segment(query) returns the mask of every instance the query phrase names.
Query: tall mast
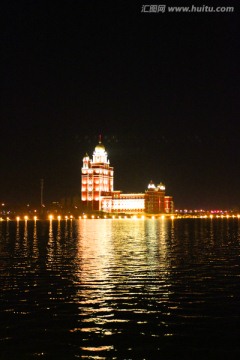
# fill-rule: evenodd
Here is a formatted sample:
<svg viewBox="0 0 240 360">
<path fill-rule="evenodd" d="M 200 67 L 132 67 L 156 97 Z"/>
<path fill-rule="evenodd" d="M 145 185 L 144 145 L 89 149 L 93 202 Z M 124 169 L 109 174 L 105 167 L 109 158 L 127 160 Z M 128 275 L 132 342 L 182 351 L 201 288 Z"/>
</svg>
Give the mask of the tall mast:
<svg viewBox="0 0 240 360">
<path fill-rule="evenodd" d="M 43 191 L 44 183 L 44 179 L 42 179 L 40 180 L 41 194 L 41 207 L 42 209 L 44 204 L 43 203 Z"/>
</svg>

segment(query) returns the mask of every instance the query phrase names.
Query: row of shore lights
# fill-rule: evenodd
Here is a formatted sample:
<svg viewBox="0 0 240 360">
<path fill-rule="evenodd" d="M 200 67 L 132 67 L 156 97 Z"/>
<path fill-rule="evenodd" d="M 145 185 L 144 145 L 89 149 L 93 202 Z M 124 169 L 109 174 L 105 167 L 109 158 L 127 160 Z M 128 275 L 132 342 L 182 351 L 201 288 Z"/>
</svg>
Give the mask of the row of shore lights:
<svg viewBox="0 0 240 360">
<path fill-rule="evenodd" d="M 131 216 L 116 216 L 114 215 L 110 217 L 105 216 L 102 218 L 106 219 L 145 219 L 145 216 L 143 215 L 139 218 L 139 217 L 135 215 Z M 57 221 L 64 220 L 71 220 L 76 219 L 71 215 L 72 216 L 67 216 L 61 217 L 63 216 L 57 216 L 55 219 L 53 215 L 49 215 L 48 218 L 50 221 L 55 220 L 59 220 Z M 84 219 L 97 219 L 101 218 L 99 216 L 95 216 L 93 215 L 89 217 L 87 215 L 83 215 L 78 217 L 79 220 Z M 27 216 L 25 216 L 21 219 L 18 215 L 16 218 L 16 221 L 25 220 L 25 221 L 32 220 Z M 37 216 L 35 216 L 34 215 L 33 220 L 36 221 L 38 220 Z M 163 219 L 166 217 L 163 215 L 159 218 Z M 171 219 L 175 219 L 175 216 L 173 215 L 172 214 Z M 8 217 L 5 219 L 8 221 L 12 220 Z M 155 216 L 151 216 L 152 220 L 153 219 L 157 218 Z M 2 217 L 1 219 L 0 217 L 0 221 L 3 221 Z"/>
<path fill-rule="evenodd" d="M 145 219 L 145 217 L 143 214 L 140 218 L 135 215 L 131 216 L 116 216 L 114 215 L 110 217 L 105 216 L 102 218 L 107 219 Z M 57 216 L 55 219 L 53 215 L 49 215 L 48 218 L 50 221 L 55 220 L 59 220 L 57 221 L 64 220 L 72 220 L 75 218 L 71 215 L 72 216 L 67 216 L 61 217 L 63 216 Z M 78 217 L 79 220 L 84 219 L 97 219 L 101 218 L 99 216 L 95 216 L 93 215 L 89 217 L 87 215 L 83 215 Z M 30 220 L 28 216 L 24 216 L 24 218 L 23 218 L 25 221 Z M 33 219 L 34 221 L 38 220 L 37 216 L 34 216 Z M 16 220 L 19 221 L 22 219 L 18 216 L 17 218 L 16 216 Z M 163 219 L 166 217 L 163 215 L 159 218 Z M 155 216 L 151 216 L 152 220 L 153 219 L 157 218 Z M 174 219 L 175 217 L 176 216 L 171 216 L 171 219 Z M 10 218 L 7 218 L 7 220 L 10 220 Z"/>
<path fill-rule="evenodd" d="M 202 218 L 206 219 L 221 218 L 240 218 L 240 214 L 236 215 L 218 215 L 214 216 L 211 214 L 212 215 L 192 216 L 190 217 L 193 218 Z M 111 219 L 143 219 L 147 218 L 143 215 L 140 217 L 136 216 L 138 215 L 128 216 L 116 216 L 114 215 L 108 218 L 105 214 L 104 219 L 110 218 Z M 57 221 L 64 220 L 73 220 L 74 218 L 72 215 L 63 217 L 59 215 L 55 219 L 53 215 L 49 215 L 48 218 L 50 221 L 55 220 L 59 220 Z M 89 217 L 87 215 L 83 215 L 78 217 L 79 220 L 84 219 L 97 219 L 101 218 L 99 216 L 95 216 L 93 215 Z M 177 215 L 179 216 L 170 215 L 170 219 L 174 220 L 175 219 L 184 218 L 184 217 Z M 165 219 L 165 215 L 161 215 L 160 217 L 152 216 L 151 215 L 151 219 L 159 218 L 164 219 Z M 28 216 L 23 216 L 23 220 L 27 221 L 30 220 Z M 20 221 L 22 219 L 18 216 L 17 215 L 16 220 L 16 221 Z M 33 216 L 33 220 L 36 221 L 38 220 L 37 216 Z M 8 222 L 10 219 L 8 216 L 6 219 Z M 3 221 L 2 217 L 1 219 L 0 217 L 0 221 Z"/>
</svg>

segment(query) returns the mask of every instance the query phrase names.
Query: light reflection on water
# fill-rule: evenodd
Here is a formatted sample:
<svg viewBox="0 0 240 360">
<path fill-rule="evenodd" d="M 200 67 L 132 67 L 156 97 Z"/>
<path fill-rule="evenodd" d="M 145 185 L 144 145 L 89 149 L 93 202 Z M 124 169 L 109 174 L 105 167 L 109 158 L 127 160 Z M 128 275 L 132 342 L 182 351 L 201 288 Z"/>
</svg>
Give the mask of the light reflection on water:
<svg viewBox="0 0 240 360">
<path fill-rule="evenodd" d="M 6 222 L 0 223 L 0 250 L 1 292 L 0 302 L 1 330 L 0 346 L 2 359 L 30 359 L 39 358 L 64 359 L 81 358 L 96 359 L 103 358 L 132 359 L 215 358 L 224 354 L 235 359 L 240 353 L 237 329 L 239 325 L 239 249 L 240 233 L 239 220 L 207 220 L 203 219 L 167 220 L 158 219 L 136 220 L 125 219 L 117 220 L 104 219 L 88 220 L 75 221 L 42 221 Z"/>
</svg>

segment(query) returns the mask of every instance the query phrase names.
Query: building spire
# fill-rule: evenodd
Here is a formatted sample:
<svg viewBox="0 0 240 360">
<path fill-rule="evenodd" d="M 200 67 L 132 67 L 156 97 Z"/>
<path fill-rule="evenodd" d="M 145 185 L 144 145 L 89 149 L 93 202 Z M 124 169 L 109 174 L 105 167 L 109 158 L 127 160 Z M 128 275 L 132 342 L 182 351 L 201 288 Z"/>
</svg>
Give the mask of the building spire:
<svg viewBox="0 0 240 360">
<path fill-rule="evenodd" d="M 100 133 L 99 136 L 99 143 L 100 145 L 102 141 L 101 140 L 102 137 Z"/>
</svg>

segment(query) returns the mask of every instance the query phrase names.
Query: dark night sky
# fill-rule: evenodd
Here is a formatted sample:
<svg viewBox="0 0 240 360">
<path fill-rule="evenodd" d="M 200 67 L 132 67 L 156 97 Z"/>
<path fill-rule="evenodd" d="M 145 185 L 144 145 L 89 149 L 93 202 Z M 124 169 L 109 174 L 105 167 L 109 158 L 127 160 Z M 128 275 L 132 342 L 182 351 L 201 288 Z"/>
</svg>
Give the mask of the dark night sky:
<svg viewBox="0 0 240 360">
<path fill-rule="evenodd" d="M 2 25 L 1 36 L 2 59 L 1 86 L 1 156 L 0 201 L 8 204 L 40 202 L 40 178 L 45 179 L 45 201 L 50 202 L 69 195 L 79 194 L 82 158 L 86 151 L 91 155 L 101 132 L 112 165 L 115 169 L 115 188 L 128 192 L 143 192 L 151 179 L 156 183 L 165 182 L 168 194 L 174 196 L 176 208 L 227 208 L 240 207 L 240 198 L 239 93 L 239 37 L 239 9 L 237 1 L 208 1 L 208 5 L 236 6 L 234 13 L 212 14 L 203 13 L 193 14 L 153 14 L 141 13 L 141 6 L 145 2 L 125 1 L 38 1 L 4 0 L 1 6 Z M 166 0 L 158 3 L 172 5 L 199 5 L 203 3 Z"/>
</svg>

